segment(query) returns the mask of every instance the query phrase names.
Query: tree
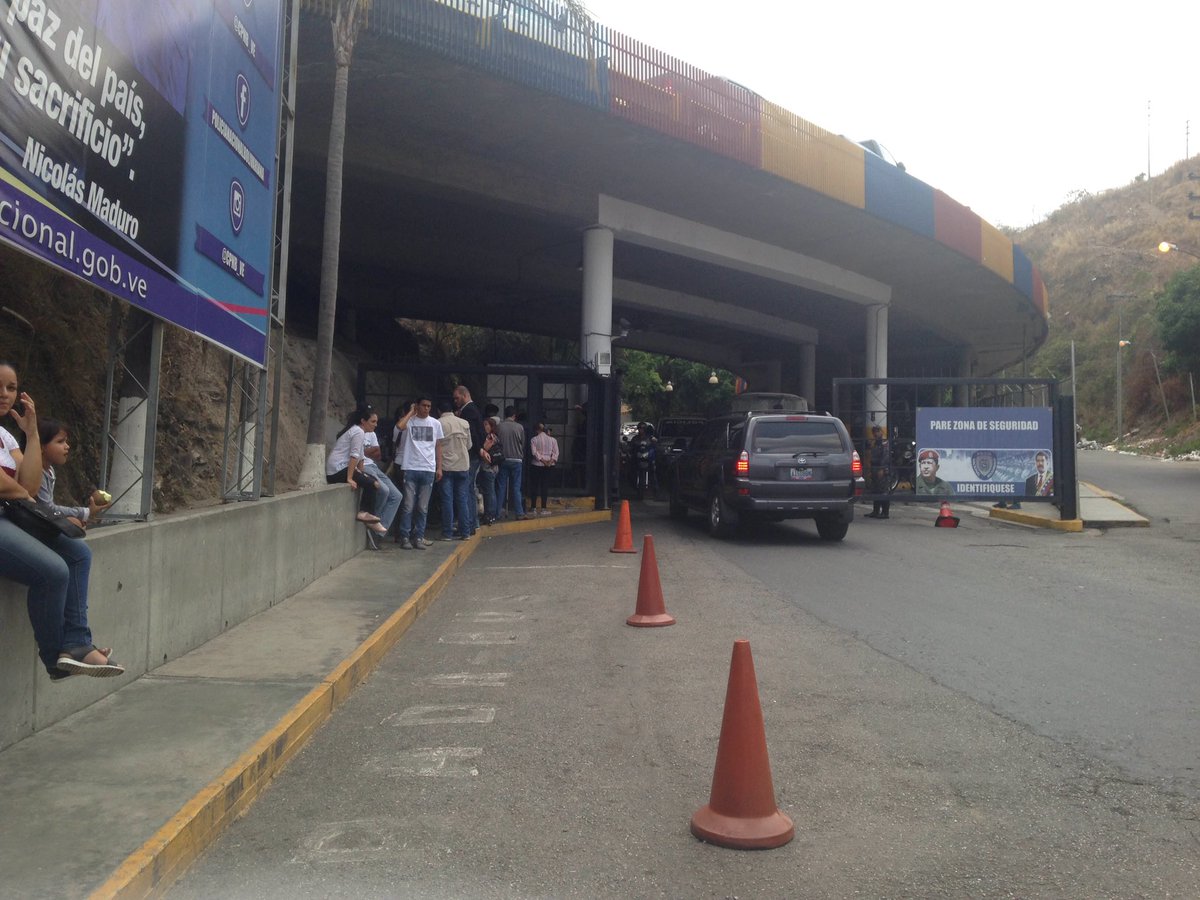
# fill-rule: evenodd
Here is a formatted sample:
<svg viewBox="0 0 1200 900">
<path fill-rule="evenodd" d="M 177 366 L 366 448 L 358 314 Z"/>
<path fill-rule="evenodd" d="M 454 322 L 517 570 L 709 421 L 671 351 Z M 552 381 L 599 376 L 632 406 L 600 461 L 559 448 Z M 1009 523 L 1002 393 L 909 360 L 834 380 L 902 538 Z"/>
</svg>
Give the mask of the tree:
<svg viewBox="0 0 1200 900">
<path fill-rule="evenodd" d="M 355 43 L 372 0 L 335 0 L 334 16 L 331 24 L 335 67 L 334 89 L 328 148 L 327 174 L 316 353 L 307 437 L 308 455 L 306 470 L 312 469 L 314 456 L 323 466 L 326 413 L 329 397 L 340 255 L 342 191 L 349 70 Z M 312 472 L 306 471 L 305 475 L 311 478 Z"/>
<path fill-rule="evenodd" d="M 1195 266 L 1173 276 L 1156 296 L 1156 316 L 1159 334 L 1165 354 L 1164 362 L 1167 369 L 1176 372 L 1193 372 L 1200 368 L 1200 266 Z"/>
</svg>

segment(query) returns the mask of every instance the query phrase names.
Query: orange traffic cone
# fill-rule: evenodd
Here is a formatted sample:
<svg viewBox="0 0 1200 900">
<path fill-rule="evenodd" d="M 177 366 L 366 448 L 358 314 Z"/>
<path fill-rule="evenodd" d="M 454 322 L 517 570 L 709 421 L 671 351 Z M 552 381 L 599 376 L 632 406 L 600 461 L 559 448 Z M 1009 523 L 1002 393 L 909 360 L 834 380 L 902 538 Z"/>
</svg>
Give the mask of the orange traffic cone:
<svg viewBox="0 0 1200 900">
<path fill-rule="evenodd" d="M 640 627 L 655 627 L 675 624 L 676 619 L 665 611 L 665 605 L 661 586 L 652 535 L 645 535 L 636 606 L 636 612 L 626 620 L 628 625 Z"/>
<path fill-rule="evenodd" d="M 632 532 L 628 500 L 622 500 L 619 513 L 617 530 L 614 545 L 609 551 L 615 553 L 636 553 L 632 541 Z"/>
<path fill-rule="evenodd" d="M 777 809 L 771 776 L 761 709 L 749 642 L 740 638 L 734 644 L 721 730 L 709 803 L 693 814 L 690 831 L 700 840 L 734 849 L 767 849 L 782 846 L 794 837 L 793 821 Z"/>
<path fill-rule="evenodd" d="M 954 516 L 948 502 L 944 500 L 941 504 L 939 514 L 935 522 L 935 527 L 954 528 L 958 527 L 960 520 L 958 517 Z"/>
</svg>

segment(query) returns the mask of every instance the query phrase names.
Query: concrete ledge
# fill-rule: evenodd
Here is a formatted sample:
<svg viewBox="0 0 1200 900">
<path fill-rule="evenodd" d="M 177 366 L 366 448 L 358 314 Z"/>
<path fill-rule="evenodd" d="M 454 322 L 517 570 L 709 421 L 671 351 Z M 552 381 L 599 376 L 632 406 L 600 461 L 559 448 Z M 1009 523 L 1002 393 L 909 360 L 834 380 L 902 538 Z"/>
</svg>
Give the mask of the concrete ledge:
<svg viewBox="0 0 1200 900">
<path fill-rule="evenodd" d="M 1083 532 L 1085 522 L 1081 519 L 1073 519 L 1065 520 L 1022 510 L 991 508 L 988 517 L 1035 527 L 1040 527 L 1065 532 Z"/>
<path fill-rule="evenodd" d="M 613 510 L 593 510 L 587 511 L 555 513 L 548 517 L 528 517 L 523 520 L 511 520 L 499 521 L 479 531 L 482 536 L 487 537 L 542 530 L 551 528 L 611 521 Z"/>
<path fill-rule="evenodd" d="M 23 586 L 0 579 L 0 679 L 7 687 L 0 709 L 0 749 L 56 723 L 288 597 L 362 551 L 365 537 L 353 518 L 355 494 L 339 486 L 323 486 L 318 489 L 161 517 L 150 522 L 98 528 L 87 538 L 93 557 L 89 589 L 89 619 L 98 644 L 113 646 L 127 674 L 111 679 L 77 678 L 52 686 L 34 652 Z"/>
</svg>

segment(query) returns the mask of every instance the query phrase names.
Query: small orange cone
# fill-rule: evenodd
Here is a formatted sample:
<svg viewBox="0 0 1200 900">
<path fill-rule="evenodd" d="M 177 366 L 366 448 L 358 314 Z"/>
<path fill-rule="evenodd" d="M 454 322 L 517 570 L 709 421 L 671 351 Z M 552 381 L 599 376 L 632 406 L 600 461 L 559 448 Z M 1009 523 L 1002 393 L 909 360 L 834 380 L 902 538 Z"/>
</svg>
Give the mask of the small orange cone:
<svg viewBox="0 0 1200 900">
<path fill-rule="evenodd" d="M 749 642 L 740 638 L 734 644 L 721 730 L 709 803 L 694 814 L 691 820 L 691 832 L 701 840 L 731 849 L 767 849 L 782 846 L 794 838 L 794 824 L 776 806 L 759 697 Z"/>
<path fill-rule="evenodd" d="M 941 504 L 939 514 L 935 522 L 935 527 L 954 528 L 958 527 L 960 520 L 958 517 L 954 516 L 948 502 L 944 500 Z"/>
<path fill-rule="evenodd" d="M 637 553 L 633 546 L 630 514 L 628 500 L 622 500 L 619 513 L 617 530 L 614 545 L 609 551 L 615 553 Z"/>
<path fill-rule="evenodd" d="M 675 624 L 676 619 L 665 611 L 665 605 L 661 586 L 652 535 L 645 535 L 636 606 L 636 612 L 625 621 L 629 625 L 639 627 L 655 627 Z"/>
</svg>

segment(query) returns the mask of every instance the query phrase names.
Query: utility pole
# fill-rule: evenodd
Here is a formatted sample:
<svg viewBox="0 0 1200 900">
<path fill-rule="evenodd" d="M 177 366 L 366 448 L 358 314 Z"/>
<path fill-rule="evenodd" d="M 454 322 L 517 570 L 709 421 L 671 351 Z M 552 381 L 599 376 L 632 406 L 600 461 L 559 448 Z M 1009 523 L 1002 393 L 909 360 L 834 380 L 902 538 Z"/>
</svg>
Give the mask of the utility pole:
<svg viewBox="0 0 1200 900">
<path fill-rule="evenodd" d="M 1120 440 L 1124 433 L 1123 418 L 1123 394 L 1122 385 L 1123 365 L 1122 350 L 1132 342 L 1123 339 L 1123 312 L 1119 304 L 1123 300 L 1132 299 L 1135 294 L 1127 293 L 1115 293 L 1107 295 L 1107 299 L 1117 301 L 1118 323 L 1116 370 L 1116 394 L 1115 398 L 1116 414 L 1116 441 Z"/>
</svg>

